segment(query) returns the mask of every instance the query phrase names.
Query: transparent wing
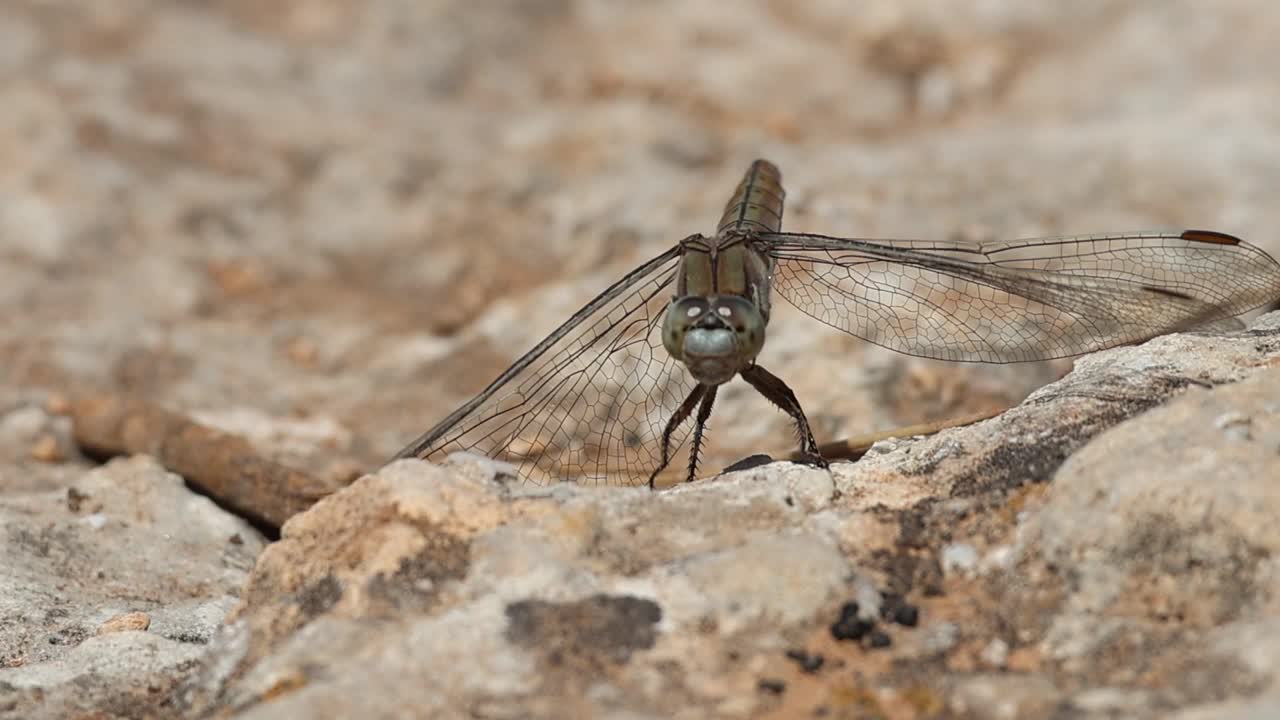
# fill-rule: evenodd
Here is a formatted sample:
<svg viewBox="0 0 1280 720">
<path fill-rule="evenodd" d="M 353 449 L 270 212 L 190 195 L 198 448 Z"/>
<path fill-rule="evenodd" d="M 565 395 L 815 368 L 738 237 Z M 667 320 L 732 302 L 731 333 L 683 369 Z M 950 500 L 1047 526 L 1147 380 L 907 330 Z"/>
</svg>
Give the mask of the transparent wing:
<svg viewBox="0 0 1280 720">
<path fill-rule="evenodd" d="M 580 310 L 501 375 L 491 385 L 395 456 L 441 459 L 450 452 L 465 450 L 514 463 L 524 479 L 541 485 L 568 479 L 584 483 L 638 484 L 646 481 L 661 459 L 661 436 L 667 420 L 696 384 L 661 344 L 661 322 L 672 293 L 672 285 L 681 250 L 679 245 L 634 270 Z M 688 430 L 673 435 L 673 450 L 684 443 Z"/>
<path fill-rule="evenodd" d="M 1028 239 L 982 244 L 931 241 L 849 239 L 797 233 L 759 234 L 759 249 L 774 259 L 773 289 L 800 310 L 833 327 L 901 353 L 952 361 L 1014 362 L 1059 358 L 1138 341 L 1176 330 L 1221 322 L 1280 297 L 1280 265 L 1263 251 L 1232 236 L 1209 231 L 1190 230 L 1171 233 L 1135 233 Z"/>
</svg>

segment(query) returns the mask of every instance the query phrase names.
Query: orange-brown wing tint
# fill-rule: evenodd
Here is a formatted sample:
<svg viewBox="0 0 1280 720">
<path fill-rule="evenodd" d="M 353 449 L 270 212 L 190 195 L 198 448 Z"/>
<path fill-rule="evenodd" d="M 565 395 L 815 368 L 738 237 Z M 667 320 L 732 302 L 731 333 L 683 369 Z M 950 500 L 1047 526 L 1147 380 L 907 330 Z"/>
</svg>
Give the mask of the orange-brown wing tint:
<svg viewBox="0 0 1280 720">
<path fill-rule="evenodd" d="M 1182 239 L 1195 242 L 1229 245 L 1240 245 L 1243 241 L 1239 238 L 1228 234 L 1215 231 L 1201 230 L 1185 230 L 1181 235 Z"/>
</svg>

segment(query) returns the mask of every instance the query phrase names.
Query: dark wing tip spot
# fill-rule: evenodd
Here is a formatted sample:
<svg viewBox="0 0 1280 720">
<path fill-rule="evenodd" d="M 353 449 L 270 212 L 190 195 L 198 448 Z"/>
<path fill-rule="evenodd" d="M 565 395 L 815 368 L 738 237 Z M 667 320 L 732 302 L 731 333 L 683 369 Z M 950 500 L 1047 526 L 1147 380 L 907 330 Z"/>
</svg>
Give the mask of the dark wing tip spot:
<svg viewBox="0 0 1280 720">
<path fill-rule="evenodd" d="M 1193 242 L 1200 242 L 1227 245 L 1239 245 L 1242 241 L 1240 238 L 1221 232 L 1206 230 L 1185 230 L 1181 235 L 1182 239 Z"/>
</svg>

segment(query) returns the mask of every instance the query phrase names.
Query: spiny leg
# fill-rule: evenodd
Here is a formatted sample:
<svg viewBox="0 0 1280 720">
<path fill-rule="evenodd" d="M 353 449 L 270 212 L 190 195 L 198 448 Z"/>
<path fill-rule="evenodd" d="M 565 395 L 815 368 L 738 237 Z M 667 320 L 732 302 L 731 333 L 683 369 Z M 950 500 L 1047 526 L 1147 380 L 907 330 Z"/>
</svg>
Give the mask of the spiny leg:
<svg viewBox="0 0 1280 720">
<path fill-rule="evenodd" d="M 743 378 L 767 399 L 792 417 L 796 424 L 800 445 L 800 452 L 804 457 L 803 462 L 823 468 L 827 467 L 826 461 L 822 458 L 806 417 L 797 399 L 791 389 L 781 380 L 760 366 L 754 364 L 740 373 Z"/>
<path fill-rule="evenodd" d="M 654 489 L 656 477 L 668 464 L 670 460 L 670 442 L 672 434 L 690 415 L 694 408 L 707 392 L 707 386 L 698 384 L 671 417 L 664 430 L 661 444 L 662 457 L 659 465 L 650 476 L 649 483 L 650 490 Z"/>
<path fill-rule="evenodd" d="M 690 482 L 694 479 L 705 425 L 711 413 L 718 386 L 710 386 L 703 396 L 695 422 L 695 426 L 686 482 Z"/>
</svg>

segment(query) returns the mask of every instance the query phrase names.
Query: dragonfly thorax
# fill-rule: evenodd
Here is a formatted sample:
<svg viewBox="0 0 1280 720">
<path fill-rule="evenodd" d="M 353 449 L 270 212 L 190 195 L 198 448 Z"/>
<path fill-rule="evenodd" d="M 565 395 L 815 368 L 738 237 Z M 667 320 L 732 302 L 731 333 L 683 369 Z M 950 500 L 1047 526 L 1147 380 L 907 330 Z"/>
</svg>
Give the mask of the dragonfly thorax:
<svg viewBox="0 0 1280 720">
<path fill-rule="evenodd" d="M 663 343 L 668 352 L 686 365 L 693 377 L 703 384 L 712 385 L 722 384 L 750 365 L 763 346 L 765 335 L 765 320 L 754 304 L 739 296 L 688 296 L 676 299 L 668 307 L 663 326 Z"/>
</svg>

